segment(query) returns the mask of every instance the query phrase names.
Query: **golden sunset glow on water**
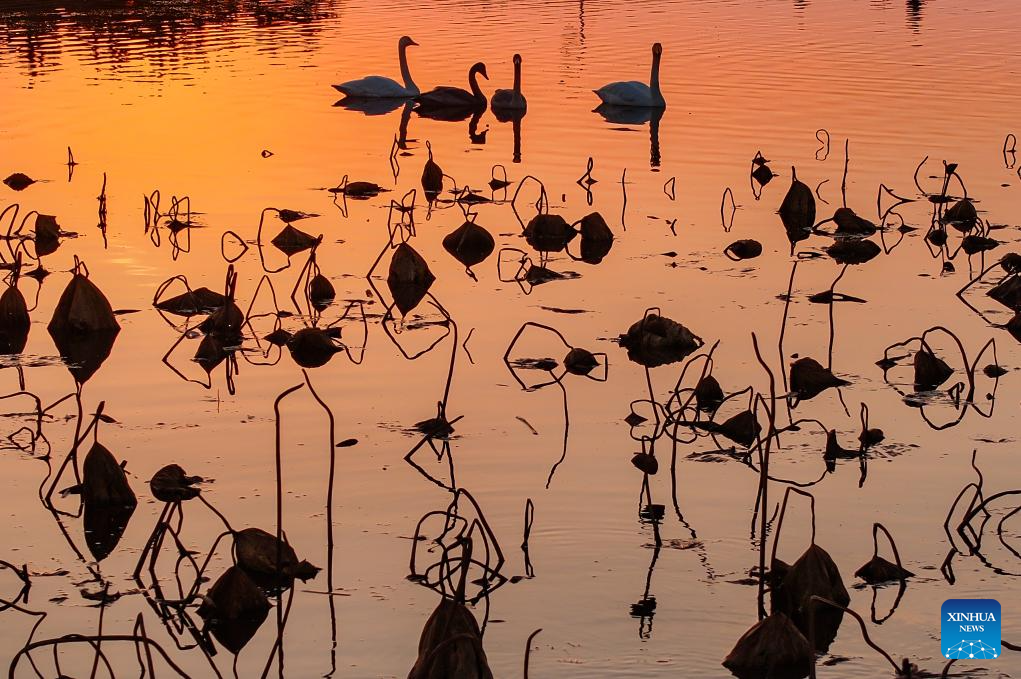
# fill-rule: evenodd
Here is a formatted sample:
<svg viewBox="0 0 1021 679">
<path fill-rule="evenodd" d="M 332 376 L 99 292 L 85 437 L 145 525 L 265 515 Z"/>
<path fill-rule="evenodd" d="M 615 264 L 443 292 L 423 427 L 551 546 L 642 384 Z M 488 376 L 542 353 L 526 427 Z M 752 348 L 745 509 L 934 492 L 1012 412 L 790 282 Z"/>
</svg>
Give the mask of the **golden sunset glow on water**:
<svg viewBox="0 0 1021 679">
<path fill-rule="evenodd" d="M 0 187 L 0 264 L 29 317 L 0 300 L 1 470 L 6 480 L 0 540 L 0 650 L 15 677 L 152 676 L 221 677 L 519 677 L 550 677 L 731 677 L 746 630 L 790 617 L 781 634 L 804 652 L 775 676 L 755 666 L 735 675 L 807 677 L 815 641 L 819 677 L 895 676 L 891 664 L 867 645 L 851 616 L 809 631 L 808 597 L 821 594 L 861 615 L 873 642 L 938 677 L 947 663 L 938 632 L 944 599 L 995 598 L 1004 606 L 1002 658 L 954 662 L 944 676 L 1019 677 L 1021 628 L 1010 611 L 1019 591 L 1016 434 L 1018 344 L 1016 283 L 1018 246 L 1019 4 L 1002 0 L 867 0 L 417 3 L 300 1 L 0 2 L 0 175 L 25 174 Z M 376 73 L 401 83 L 397 40 L 409 35 L 408 69 L 423 94 L 440 85 L 469 90 L 469 68 L 483 62 L 482 95 L 513 87 L 513 55 L 520 54 L 524 115 L 477 107 L 466 91 L 462 108 L 404 100 L 347 100 L 332 86 Z M 874 523 L 891 533 L 908 578 L 874 586 L 854 573 L 874 556 Z M 831 557 L 842 583 L 822 591 L 791 584 L 771 555 L 801 571 L 816 545 Z M 608 92 L 658 101 L 649 85 L 656 42 L 663 107 L 601 108 L 595 90 L 615 81 L 638 81 Z M 184 315 L 160 303 L 202 287 L 234 297 Z M 726 400 L 699 407 L 694 389 L 706 375 L 717 379 Z M 748 439 L 721 425 L 751 409 L 759 427 Z M 805 385 L 805 357 L 835 381 L 818 393 Z M 422 178 L 430 155 L 443 176 L 441 194 L 428 197 Z M 202 480 L 168 481 L 164 468 L 173 463 Z M 55 244 L 33 212 L 57 217 Z M 68 335 L 47 330 L 54 317 L 78 323 Z M 106 498 L 126 482 L 138 505 Z M 896 560 L 881 529 L 877 554 Z M 115 321 L 117 334 L 85 326 Z"/>
</svg>

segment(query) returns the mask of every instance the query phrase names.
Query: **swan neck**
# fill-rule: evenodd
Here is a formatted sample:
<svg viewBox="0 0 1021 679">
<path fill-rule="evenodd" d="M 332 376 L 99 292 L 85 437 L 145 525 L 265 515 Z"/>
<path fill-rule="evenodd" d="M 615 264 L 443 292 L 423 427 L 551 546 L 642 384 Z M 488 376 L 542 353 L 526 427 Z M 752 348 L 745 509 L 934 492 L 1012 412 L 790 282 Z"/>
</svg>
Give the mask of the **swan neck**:
<svg viewBox="0 0 1021 679">
<path fill-rule="evenodd" d="M 469 73 L 469 82 L 472 93 L 476 100 L 484 101 L 485 103 L 486 99 L 478 83 L 478 71 L 473 67 Z"/>
<path fill-rule="evenodd" d="M 407 45 L 402 44 L 399 50 L 399 61 L 401 73 L 405 88 L 409 90 L 417 93 L 419 90 L 412 78 L 408 64 L 407 57 Z"/>
<path fill-rule="evenodd" d="M 658 99 L 662 98 L 661 93 L 659 75 L 661 55 L 654 53 L 652 63 L 650 81 L 650 87 L 654 96 Z"/>
<path fill-rule="evenodd" d="M 521 67 L 520 63 L 515 63 L 514 68 L 514 72 L 513 89 L 516 94 L 521 94 Z"/>
</svg>

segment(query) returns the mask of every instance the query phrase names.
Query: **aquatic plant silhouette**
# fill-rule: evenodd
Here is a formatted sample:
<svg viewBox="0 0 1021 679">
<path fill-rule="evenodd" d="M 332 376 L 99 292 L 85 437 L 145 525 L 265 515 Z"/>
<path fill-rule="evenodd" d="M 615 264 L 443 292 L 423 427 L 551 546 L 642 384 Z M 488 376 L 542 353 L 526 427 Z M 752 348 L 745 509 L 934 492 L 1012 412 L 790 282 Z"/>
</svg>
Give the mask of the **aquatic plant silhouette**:
<svg viewBox="0 0 1021 679">
<path fill-rule="evenodd" d="M 561 456 L 551 468 L 546 483 L 547 490 L 559 466 L 566 460 L 570 429 L 570 419 L 567 390 L 563 381 L 568 374 L 585 377 L 594 381 L 607 382 L 609 369 L 608 358 L 605 353 L 593 353 L 580 347 L 572 346 L 560 331 L 550 326 L 528 321 L 521 326 L 511 340 L 503 356 L 504 364 L 524 391 L 537 391 L 548 386 L 556 385 L 560 388 L 563 398 L 564 426 L 563 447 Z M 511 358 L 519 341 L 530 328 L 553 334 L 568 351 L 560 363 L 553 359 Z M 530 384 L 523 380 L 519 373 L 533 369 L 545 374 L 546 380 Z M 602 373 L 593 374 L 602 365 Z"/>
</svg>

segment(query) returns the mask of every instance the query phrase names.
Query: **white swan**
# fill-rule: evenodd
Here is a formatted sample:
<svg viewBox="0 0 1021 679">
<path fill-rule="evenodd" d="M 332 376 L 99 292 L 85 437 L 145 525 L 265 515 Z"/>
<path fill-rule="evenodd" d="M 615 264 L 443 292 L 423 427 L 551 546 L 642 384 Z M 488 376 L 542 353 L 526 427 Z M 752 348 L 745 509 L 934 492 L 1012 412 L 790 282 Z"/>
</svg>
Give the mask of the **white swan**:
<svg viewBox="0 0 1021 679">
<path fill-rule="evenodd" d="M 625 81 L 610 83 L 593 92 L 606 104 L 616 106 L 654 108 L 666 108 L 666 103 L 660 90 L 659 77 L 659 69 L 662 52 L 662 47 L 660 43 L 655 43 L 652 48 L 653 55 L 650 84 L 634 81 Z"/>
<path fill-rule="evenodd" d="M 398 46 L 401 75 L 404 82 L 403 86 L 390 78 L 374 75 L 332 86 L 337 90 L 354 99 L 380 98 L 388 98 L 393 99 L 417 97 L 420 91 L 411 76 L 407 60 L 407 47 L 412 46 L 418 46 L 416 42 L 408 36 L 402 36 L 399 41 Z"/>
<path fill-rule="evenodd" d="M 514 72 L 513 89 L 500 89 L 496 90 L 491 99 L 490 106 L 493 111 L 505 111 L 512 112 L 525 111 L 527 107 L 527 103 L 525 98 L 521 92 L 521 71 L 522 59 L 519 54 L 515 54 L 513 58 Z"/>
</svg>

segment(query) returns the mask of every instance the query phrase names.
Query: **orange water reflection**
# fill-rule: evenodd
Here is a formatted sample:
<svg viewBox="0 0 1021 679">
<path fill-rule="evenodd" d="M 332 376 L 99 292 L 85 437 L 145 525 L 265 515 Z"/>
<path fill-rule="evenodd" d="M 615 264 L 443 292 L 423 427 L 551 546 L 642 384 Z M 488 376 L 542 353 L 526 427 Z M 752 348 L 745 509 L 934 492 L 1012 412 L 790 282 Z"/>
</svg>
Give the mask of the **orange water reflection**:
<svg viewBox="0 0 1021 679">
<path fill-rule="evenodd" d="M 426 212 L 420 194 L 415 243 L 437 278 L 431 291 L 459 324 L 459 346 L 448 409 L 456 424 L 457 482 L 478 498 L 508 557 L 507 576 L 526 573 L 519 542 L 525 500 L 536 503 L 529 554 L 537 575 L 496 592 L 485 646 L 497 677 L 518 673 L 527 634 L 542 626 L 531 662 L 535 676 L 724 676 L 719 662 L 755 617 L 755 589 L 737 584 L 758 561 L 750 523 L 758 478 L 737 463 L 707 464 L 687 458 L 712 446 L 706 442 L 678 448 L 679 519 L 664 470 L 652 480 L 656 500 L 668 505 L 662 532 L 669 547 L 653 562 L 651 529 L 638 520 L 641 476 L 628 462 L 638 448 L 624 422 L 630 401 L 647 396 L 644 372 L 610 341 L 655 304 L 718 347 L 716 375 L 727 390 L 766 385 L 750 353 L 750 330 L 757 332 L 773 366 L 792 258 L 776 212 L 790 179 L 790 167 L 823 198 L 822 217 L 839 204 L 845 140 L 850 139 L 847 203 L 873 221 L 878 185 L 917 198 L 912 176 L 924 155 L 931 158 L 918 180 L 937 191 L 943 158 L 957 163 L 985 218 L 1009 228 L 994 233 L 1013 250 L 1019 179 L 1000 150 L 1016 119 L 1016 3 L 804 2 L 518 3 L 210 3 L 162 14 L 149 3 L 110 3 L 97 20 L 93 4 L 0 12 L 0 170 L 47 180 L 16 194 L 1 186 L 0 203 L 56 214 L 63 229 L 79 233 L 50 256 L 24 358 L 26 385 L 49 404 L 75 387 L 45 327 L 77 254 L 117 309 L 130 309 L 110 356 L 83 389 L 87 413 L 102 400 L 118 423 L 103 425 L 103 441 L 127 467 L 140 503 L 116 549 L 99 568 L 125 596 L 104 612 L 104 630 L 127 630 L 145 605 L 129 576 L 160 509 L 144 482 L 169 461 L 214 481 L 204 492 L 238 526 L 274 527 L 273 398 L 303 378 L 288 356 L 271 368 L 240 361 L 233 396 L 218 365 L 208 390 L 178 378 L 161 361 L 178 336 L 150 307 L 157 285 L 176 272 L 216 290 L 223 282 L 220 234 L 229 229 L 252 241 L 265 206 L 319 213 L 298 225 L 324 239 L 317 260 L 343 300 L 364 300 L 370 313 L 383 313 L 364 276 L 386 242 L 387 202 L 418 186 L 428 139 L 444 172 L 486 194 L 493 164 L 505 164 L 510 179 L 541 177 L 553 208 L 572 221 L 599 209 L 617 238 L 599 266 L 555 257 L 550 268 L 582 277 L 540 285 L 529 295 L 499 280 L 493 259 L 475 268 L 475 283 L 439 242 L 464 220 L 457 207 Z M 1019 364 L 1014 341 L 954 299 L 969 266 L 946 277 L 923 243 L 931 205 L 919 200 L 899 212 L 917 231 L 868 266 L 849 269 L 839 289 L 869 301 L 835 305 L 833 367 L 854 384 L 844 395 L 849 415 L 830 391 L 797 412 L 824 420 L 851 445 L 862 400 L 888 436 L 860 489 L 857 463 L 843 465 L 817 489 L 819 540 L 839 563 L 846 582 L 871 552 L 871 522 L 884 521 L 916 574 L 896 615 L 873 632 L 883 645 L 935 667 L 935 612 L 944 598 L 991 593 L 1008 600 L 1018 587 L 972 560 L 958 561 L 952 589 L 935 571 L 947 552 L 941 517 L 967 480 L 974 447 L 993 492 L 1019 485 L 1010 457 L 1017 389 L 1010 374 L 999 381 L 995 417 L 970 416 L 943 434 L 926 427 L 874 366 L 886 346 L 940 322 L 958 332 L 971 352 L 995 335 L 1001 364 Z M 357 437 L 359 445 L 339 450 L 335 496 L 336 675 L 405 676 L 436 595 L 406 580 L 411 534 L 420 515 L 447 505 L 450 496 L 401 460 L 417 439 L 403 429 L 433 415 L 443 393 L 452 343 L 409 363 L 372 317 L 362 366 L 340 356 L 311 374 L 316 388 L 337 414 L 337 439 Z M 485 113 L 471 139 L 468 124 L 407 118 L 408 154 L 389 159 L 403 110 L 373 117 L 335 107 L 334 83 L 372 73 L 397 77 L 396 39 L 406 33 L 418 40 L 410 59 L 419 86 L 464 85 L 468 65 L 487 62 L 491 89 L 511 86 L 511 54 L 522 53 L 527 106 L 516 158 L 514 126 Z M 0 463 L 9 483 L 0 557 L 40 573 L 68 569 L 70 575 L 34 578 L 30 607 L 49 611 L 44 636 L 96 629 L 98 610 L 78 592 L 88 574 L 36 497 L 44 465 L 7 449 Z M 305 389 L 285 402 L 285 529 L 303 557 L 325 567 L 325 422 Z M 546 478 L 562 451 L 564 421 L 559 390 L 522 391 L 501 361 L 508 342 L 527 319 L 555 325 L 571 342 L 609 355 L 610 380 L 569 382 L 569 452 L 547 491 Z M 285 646 L 287 676 L 327 675 L 334 663 L 324 574 L 296 591 Z M 658 126 L 603 121 L 590 90 L 613 80 L 647 77 L 650 42 L 664 43 L 663 84 L 668 107 Z M 783 353 L 825 358 L 831 334 L 827 309 L 805 298 L 829 286 L 838 268 L 823 258 L 800 262 Z M 165 232 L 157 248 L 143 229 L 143 196 L 158 188 L 163 197 L 188 195 L 201 227 L 190 230 L 190 252 L 175 255 Z M 775 458 L 776 475 L 810 481 L 823 472 L 822 441 L 804 435 Z M 845 677 L 887 670 L 847 626 L 832 647 Z M 479 206 L 478 219 L 503 247 L 526 247 L 509 204 Z M 393 189 L 375 199 L 335 205 L 328 191 L 345 175 Z M 267 623 L 239 658 L 241 676 L 262 672 L 277 632 Z M 239 262 L 238 303 L 246 310 L 262 273 L 254 247 Z M 10 656 L 24 644 L 34 619 L 6 612 L 0 645 Z M 66 402 L 46 428 L 57 455 L 70 447 L 74 411 Z M 188 505 L 193 548 L 204 550 L 220 528 L 214 517 Z M 793 561 L 809 537 L 804 512 L 791 519 L 779 556 Z M 778 174 L 755 199 L 749 185 L 749 162 L 760 149 Z M 755 238 L 765 245 L 762 257 L 736 265 L 720 255 L 737 238 Z M 203 378 L 195 338 L 184 341 L 172 361 L 189 377 Z M 411 354 L 435 339 L 431 325 L 398 337 Z M 652 370 L 653 386 L 664 399 L 677 377 L 676 366 Z M 730 232 L 721 228 L 720 199 L 730 186 L 737 207 Z M 107 174 L 107 248 L 99 231 L 96 198 Z M 201 654 L 173 655 L 195 677 L 212 673 Z M 295 267 L 273 276 L 282 307 L 298 275 Z M 852 608 L 867 612 L 873 591 L 851 589 Z M 592 157 L 592 204 L 577 182 Z M 148 632 L 169 649 L 174 643 L 152 616 Z M 79 163 L 69 182 L 62 161 L 70 144 Z M 526 184 L 519 206 L 528 218 L 536 192 Z M 69 534 L 83 547 L 82 522 L 64 521 Z M 78 675 L 92 657 L 85 652 L 68 662 Z M 17 371 L 7 366 L 0 373 L 15 391 Z M 221 553 L 214 562 L 214 579 L 229 562 Z M 801 249 L 821 251 L 824 239 L 811 239 Z"/>
</svg>

